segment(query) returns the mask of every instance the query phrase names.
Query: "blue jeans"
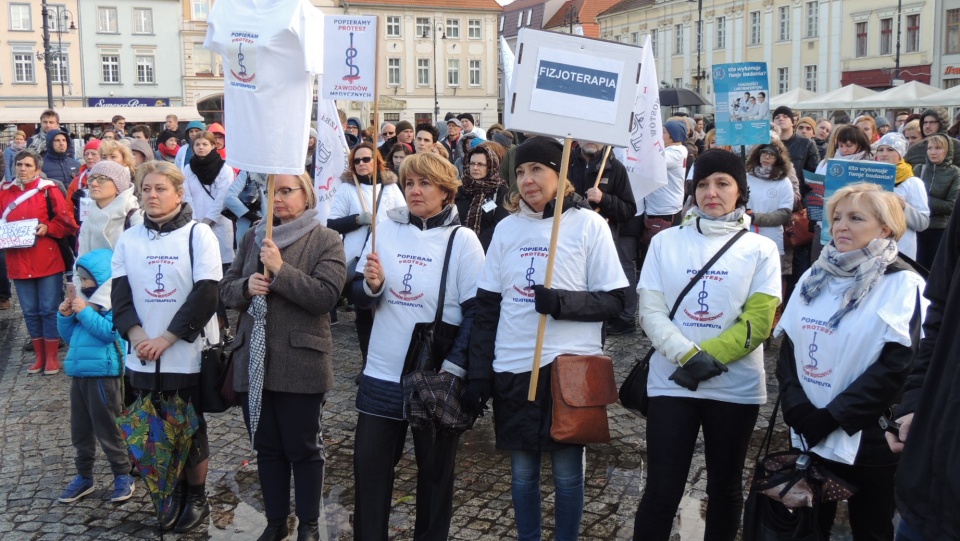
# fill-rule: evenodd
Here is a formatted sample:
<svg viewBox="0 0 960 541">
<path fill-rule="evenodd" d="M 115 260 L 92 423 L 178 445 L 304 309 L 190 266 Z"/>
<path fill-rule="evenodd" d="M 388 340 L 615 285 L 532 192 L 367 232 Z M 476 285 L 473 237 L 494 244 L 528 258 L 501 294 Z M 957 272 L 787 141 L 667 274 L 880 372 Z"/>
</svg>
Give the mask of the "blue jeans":
<svg viewBox="0 0 960 541">
<path fill-rule="evenodd" d="M 555 491 L 555 521 L 556 525 L 554 538 L 558 541 L 573 541 L 578 538 L 584 503 L 584 480 L 585 458 L 583 446 L 571 446 L 563 449 L 551 452 Z M 519 541 L 539 541 L 541 537 L 541 509 L 540 476 L 541 452 L 511 451 L 512 485 L 512 494 Z"/>
<path fill-rule="evenodd" d="M 14 282 L 28 332 L 31 338 L 42 338 L 52 340 L 60 339 L 57 327 L 57 313 L 59 305 L 62 301 L 63 281 L 63 272 L 44 277 L 31 279 L 15 279 Z"/>
<path fill-rule="evenodd" d="M 919 532 L 908 524 L 905 520 L 901 520 L 896 531 L 895 541 L 930 541 Z"/>
</svg>

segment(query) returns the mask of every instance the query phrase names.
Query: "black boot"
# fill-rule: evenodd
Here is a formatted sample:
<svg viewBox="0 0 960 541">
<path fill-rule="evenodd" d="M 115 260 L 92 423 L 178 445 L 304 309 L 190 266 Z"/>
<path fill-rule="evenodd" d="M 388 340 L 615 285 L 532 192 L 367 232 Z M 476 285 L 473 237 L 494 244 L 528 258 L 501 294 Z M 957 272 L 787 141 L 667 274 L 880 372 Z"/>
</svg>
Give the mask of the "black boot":
<svg viewBox="0 0 960 541">
<path fill-rule="evenodd" d="M 174 528 L 174 532 L 179 533 L 188 532 L 207 520 L 210 513 L 210 507 L 205 494 L 205 485 L 187 485 L 186 498 L 184 510 Z"/>
<path fill-rule="evenodd" d="M 287 518 L 275 520 L 269 520 L 265 529 L 257 541 L 283 541 L 288 537 L 289 533 L 287 522 Z"/>
<path fill-rule="evenodd" d="M 319 530 L 318 519 L 307 522 L 301 522 L 297 527 L 298 532 L 297 541 L 319 541 Z"/>
<path fill-rule="evenodd" d="M 165 531 L 169 531 L 173 529 L 181 515 L 183 511 L 186 500 L 186 480 L 178 481 L 171 496 L 171 501 L 170 506 L 163 518 L 161 525 L 161 530 Z"/>
</svg>

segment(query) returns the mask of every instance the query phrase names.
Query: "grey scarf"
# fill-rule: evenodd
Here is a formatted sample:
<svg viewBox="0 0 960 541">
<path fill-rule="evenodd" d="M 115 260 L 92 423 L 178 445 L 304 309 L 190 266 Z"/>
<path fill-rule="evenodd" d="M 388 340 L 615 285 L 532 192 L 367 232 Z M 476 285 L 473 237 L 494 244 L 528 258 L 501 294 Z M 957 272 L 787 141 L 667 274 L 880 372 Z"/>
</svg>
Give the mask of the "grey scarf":
<svg viewBox="0 0 960 541">
<path fill-rule="evenodd" d="M 319 222 L 316 219 L 317 209 L 307 209 L 301 216 L 288 223 L 275 226 L 272 233 L 272 240 L 280 250 L 292 244 L 317 226 Z M 261 220 L 256 227 L 255 234 L 255 243 L 260 248 L 266 235 L 266 220 Z"/>
</svg>

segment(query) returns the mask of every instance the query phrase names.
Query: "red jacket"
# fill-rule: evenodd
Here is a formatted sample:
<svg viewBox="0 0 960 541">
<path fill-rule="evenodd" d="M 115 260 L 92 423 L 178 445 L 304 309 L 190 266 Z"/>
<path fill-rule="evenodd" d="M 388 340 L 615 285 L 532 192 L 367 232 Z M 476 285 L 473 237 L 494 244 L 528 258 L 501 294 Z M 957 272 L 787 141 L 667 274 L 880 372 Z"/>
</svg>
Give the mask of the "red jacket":
<svg viewBox="0 0 960 541">
<path fill-rule="evenodd" d="M 26 185 L 22 191 L 15 183 L 5 183 L 0 190 L 0 211 L 4 210 L 24 192 L 39 187 L 41 191 L 21 203 L 7 215 L 7 222 L 36 218 L 48 227 L 47 236 L 39 237 L 32 248 L 6 249 L 7 270 L 9 279 L 33 279 L 52 275 L 66 270 L 55 238 L 64 238 L 76 233 L 78 228 L 65 203 L 63 195 L 52 182 L 38 178 Z M 48 214 L 47 196 L 55 217 L 51 220 Z"/>
</svg>

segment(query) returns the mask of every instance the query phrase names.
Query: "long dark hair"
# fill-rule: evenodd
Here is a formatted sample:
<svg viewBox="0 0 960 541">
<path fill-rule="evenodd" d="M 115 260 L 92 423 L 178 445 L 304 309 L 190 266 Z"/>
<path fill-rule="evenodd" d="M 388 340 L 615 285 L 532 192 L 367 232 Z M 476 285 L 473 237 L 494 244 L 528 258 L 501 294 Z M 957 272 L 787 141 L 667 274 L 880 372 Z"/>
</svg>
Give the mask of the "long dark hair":
<svg viewBox="0 0 960 541">
<path fill-rule="evenodd" d="M 749 174 L 760 164 L 760 155 L 763 150 L 772 148 L 775 152 L 777 158 L 776 162 L 773 166 L 769 178 L 771 180 L 779 180 L 788 177 L 789 165 L 792 163 L 789 156 L 789 152 L 780 140 L 772 138 L 769 144 L 755 146 L 748 157 L 746 163 L 746 169 Z"/>
</svg>

